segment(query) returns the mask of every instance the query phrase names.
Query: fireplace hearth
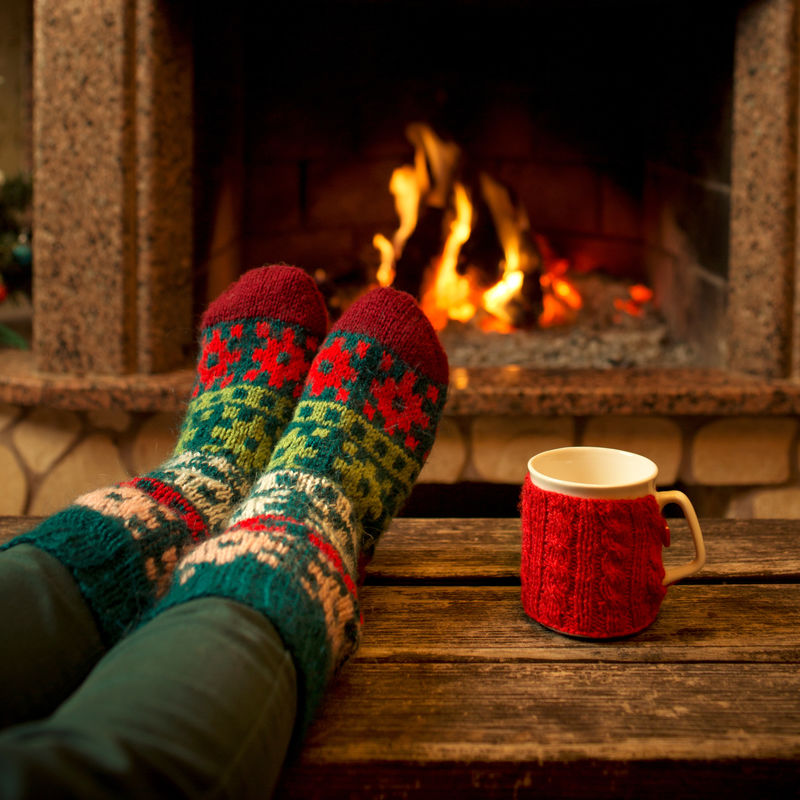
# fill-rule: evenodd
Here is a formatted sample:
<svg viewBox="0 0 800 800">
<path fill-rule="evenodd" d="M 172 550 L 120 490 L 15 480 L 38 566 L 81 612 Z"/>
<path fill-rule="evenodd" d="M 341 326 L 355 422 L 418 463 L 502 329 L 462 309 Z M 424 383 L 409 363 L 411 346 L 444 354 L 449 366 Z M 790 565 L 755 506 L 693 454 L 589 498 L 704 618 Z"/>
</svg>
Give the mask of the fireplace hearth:
<svg viewBox="0 0 800 800">
<path fill-rule="evenodd" d="M 772 378 L 793 376 L 800 366 L 794 332 L 797 15 L 794 0 L 688 3 L 581 2 L 533 4 L 519 1 L 422 4 L 338 2 L 304 10 L 234 1 L 223 18 L 189 3 L 149 0 L 122 4 L 37 1 L 35 102 L 36 200 L 34 347 L 39 368 L 53 372 L 151 373 L 186 363 L 193 348 L 193 323 L 204 304 L 242 270 L 271 259 L 298 263 L 327 283 L 346 288 L 377 268 L 376 231 L 390 237 L 397 224 L 388 184 L 392 170 L 414 156 L 403 132 L 410 121 L 423 121 L 464 148 L 474 173 L 484 170 L 514 191 L 537 233 L 541 233 L 578 275 L 596 270 L 652 287 L 665 334 L 645 330 L 641 352 L 660 336 L 668 345 L 660 364 L 719 368 Z M 626 355 L 614 354 L 595 366 L 635 365 Z"/>
<path fill-rule="evenodd" d="M 531 3 L 517 0 L 417 3 L 335 2 L 298 9 L 235 1 L 212 15 L 187 0 L 34 0 L 34 353 L 0 352 L 0 454 L 6 475 L 18 477 L 5 513 L 42 513 L 106 479 L 83 476 L 83 464 L 103 464 L 103 474 L 133 474 L 154 465 L 143 456 L 173 438 L 175 421 L 190 388 L 197 313 L 242 270 L 266 261 L 284 260 L 304 266 L 330 295 L 333 313 L 371 280 L 380 263 L 374 235 L 392 237 L 398 222 L 388 185 L 393 170 L 414 160 L 404 128 L 421 121 L 463 149 L 468 174 L 486 173 L 510 190 L 557 258 L 569 261 L 568 279 L 584 293 L 583 313 L 564 327 L 487 333 L 455 321 L 442 331 L 453 365 L 446 415 L 422 484 L 514 486 L 529 452 L 571 443 L 635 448 L 656 460 L 665 485 L 690 487 L 701 514 L 800 516 L 800 463 L 797 459 L 800 359 L 797 304 L 798 0 Z M 654 291 L 640 316 L 613 317 L 617 290 L 640 283 Z M 26 445 L 51 427 L 59 449 L 44 461 Z"/>
</svg>

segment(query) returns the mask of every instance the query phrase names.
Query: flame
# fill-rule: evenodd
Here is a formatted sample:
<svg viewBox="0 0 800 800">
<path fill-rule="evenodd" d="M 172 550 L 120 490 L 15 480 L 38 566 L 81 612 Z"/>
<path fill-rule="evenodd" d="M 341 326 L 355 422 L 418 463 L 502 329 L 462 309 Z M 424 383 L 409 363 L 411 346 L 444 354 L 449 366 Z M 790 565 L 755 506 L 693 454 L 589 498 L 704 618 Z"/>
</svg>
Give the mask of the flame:
<svg viewBox="0 0 800 800">
<path fill-rule="evenodd" d="M 480 305 L 500 322 L 500 326 L 491 326 L 492 330 L 513 329 L 512 320 L 507 310 L 509 301 L 521 291 L 525 276 L 522 266 L 522 252 L 521 237 L 523 230 L 527 230 L 528 221 L 526 216 L 521 216 L 513 205 L 506 189 L 483 172 L 480 176 L 482 193 L 487 199 L 500 243 L 504 253 L 503 274 L 497 283 L 484 292 Z"/>
<path fill-rule="evenodd" d="M 465 276 L 459 275 L 456 269 L 459 254 L 462 246 L 468 239 L 471 232 L 472 206 L 467 192 L 463 185 L 457 182 L 454 185 L 455 217 L 451 223 L 449 231 L 438 266 L 432 280 L 423 288 L 420 306 L 431 321 L 436 330 L 442 330 L 450 319 L 467 322 L 476 314 L 477 306 L 473 301 L 474 290 L 471 281 Z"/>
<path fill-rule="evenodd" d="M 654 294 L 653 290 L 648 287 L 641 284 L 637 284 L 629 287 L 629 293 L 633 301 L 641 305 L 653 299 Z"/>
<path fill-rule="evenodd" d="M 401 256 L 406 243 L 416 227 L 419 216 L 419 208 L 423 198 L 430 190 L 425 153 L 420 145 L 415 150 L 414 165 L 404 165 L 393 170 L 388 187 L 394 198 L 395 209 L 399 220 L 399 225 L 391 241 L 381 234 L 376 234 L 372 242 L 380 254 L 381 260 L 376 275 L 376 280 L 380 286 L 389 286 L 394 282 L 396 260 Z"/>
<path fill-rule="evenodd" d="M 376 279 L 380 287 L 390 286 L 393 282 L 396 274 L 394 265 L 395 261 L 394 254 L 394 246 L 386 237 L 381 234 L 376 234 L 373 238 L 373 245 L 379 252 L 381 257 L 381 261 L 376 274 Z"/>
<path fill-rule="evenodd" d="M 568 259 L 557 259 L 549 263 L 547 272 L 542 274 L 540 280 L 543 292 L 543 310 L 539 318 L 539 326 L 548 327 L 565 324 L 572 321 L 583 305 L 582 297 L 578 291 L 564 276 L 568 271 L 570 265 Z"/>
<path fill-rule="evenodd" d="M 485 174 L 480 175 L 481 193 L 491 212 L 496 232 L 503 251 L 502 275 L 494 285 L 484 290 L 470 274 L 460 275 L 457 270 L 460 251 L 471 235 L 473 207 L 466 188 L 454 178 L 461 150 L 454 143 L 441 140 L 428 125 L 417 123 L 407 126 L 406 135 L 414 147 L 414 163 L 396 168 L 392 173 L 389 186 L 400 223 L 391 240 L 379 233 L 372 240 L 381 257 L 375 278 L 380 286 L 389 286 L 394 281 L 397 262 L 417 225 L 422 205 L 443 208 L 453 201 L 454 213 L 441 254 L 430 264 L 422 285 L 420 305 L 437 330 L 442 330 L 450 319 L 466 322 L 478 315 L 476 322 L 482 330 L 508 333 L 514 330 L 513 301 L 523 290 L 526 278 L 539 274 L 543 306 L 538 322 L 542 328 L 573 322 L 584 303 L 579 291 L 566 276 L 570 268 L 569 260 L 557 257 L 544 237 L 532 232 L 524 209 L 513 202 L 508 189 Z M 619 299 L 614 303 L 618 311 L 638 316 L 653 296 L 652 290 L 642 284 L 629 287 L 630 299 Z"/>
<path fill-rule="evenodd" d="M 395 252 L 398 258 L 407 240 L 417 225 L 420 203 L 422 198 L 430 189 L 425 162 L 425 154 L 418 148 L 415 153 L 415 162 L 414 166 L 405 165 L 394 170 L 391 177 L 389 187 L 395 201 L 395 208 L 397 212 L 400 224 L 393 238 Z"/>
</svg>

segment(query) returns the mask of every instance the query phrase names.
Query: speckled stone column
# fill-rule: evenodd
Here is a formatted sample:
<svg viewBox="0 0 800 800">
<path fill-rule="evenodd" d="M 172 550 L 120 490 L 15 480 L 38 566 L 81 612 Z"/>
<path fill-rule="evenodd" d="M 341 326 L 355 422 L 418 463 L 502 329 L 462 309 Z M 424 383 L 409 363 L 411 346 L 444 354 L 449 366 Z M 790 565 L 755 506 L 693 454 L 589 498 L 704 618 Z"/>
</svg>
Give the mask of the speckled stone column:
<svg viewBox="0 0 800 800">
<path fill-rule="evenodd" d="M 136 94 L 138 298 L 137 370 L 146 373 L 164 371 L 179 365 L 185 355 L 194 356 L 194 332 L 192 328 L 192 283 L 193 207 L 192 184 L 193 150 L 193 57 L 189 0 L 137 0 Z"/>
<path fill-rule="evenodd" d="M 796 191 L 798 75 L 797 0 L 770 0 L 747 5 L 739 17 L 735 58 L 733 118 L 729 320 L 729 367 L 764 377 L 788 376 L 792 363 L 792 303 L 795 266 Z"/>
<path fill-rule="evenodd" d="M 38 367 L 47 371 L 114 374 L 163 370 L 179 363 L 191 339 L 191 266 L 192 66 L 190 33 L 179 15 L 185 4 L 158 0 L 34 0 L 34 345 Z"/>
</svg>

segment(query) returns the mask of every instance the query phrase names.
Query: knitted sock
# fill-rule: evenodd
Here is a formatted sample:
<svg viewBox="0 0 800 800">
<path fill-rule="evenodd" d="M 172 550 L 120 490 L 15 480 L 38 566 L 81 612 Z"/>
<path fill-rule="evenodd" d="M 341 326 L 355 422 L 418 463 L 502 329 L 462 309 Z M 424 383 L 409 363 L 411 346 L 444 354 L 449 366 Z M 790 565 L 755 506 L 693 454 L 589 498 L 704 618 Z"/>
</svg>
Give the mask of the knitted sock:
<svg viewBox="0 0 800 800">
<path fill-rule="evenodd" d="M 325 340 L 312 365 L 299 404 L 262 477 L 232 517 L 230 527 L 218 537 L 197 547 L 179 563 L 171 588 L 157 610 L 201 596 L 224 596 L 254 607 L 272 620 L 294 658 L 301 687 L 300 730 L 310 721 L 329 678 L 357 647 L 360 629 L 357 585 L 376 541 L 406 499 L 431 448 L 445 398 L 448 375 L 447 359 L 431 326 L 410 295 L 391 289 L 376 289 L 360 300 L 344 315 Z"/>
<path fill-rule="evenodd" d="M 110 645 L 125 633 L 168 587 L 173 570 L 185 547 L 215 534 L 248 491 L 270 457 L 273 446 L 290 419 L 316 348 L 328 325 L 324 303 L 311 278 L 295 267 L 276 266 L 250 270 L 210 305 L 203 318 L 197 377 L 174 455 L 155 471 L 109 488 L 92 491 L 7 546 L 27 542 L 50 553 L 69 569 L 94 615 L 104 641 Z"/>
</svg>

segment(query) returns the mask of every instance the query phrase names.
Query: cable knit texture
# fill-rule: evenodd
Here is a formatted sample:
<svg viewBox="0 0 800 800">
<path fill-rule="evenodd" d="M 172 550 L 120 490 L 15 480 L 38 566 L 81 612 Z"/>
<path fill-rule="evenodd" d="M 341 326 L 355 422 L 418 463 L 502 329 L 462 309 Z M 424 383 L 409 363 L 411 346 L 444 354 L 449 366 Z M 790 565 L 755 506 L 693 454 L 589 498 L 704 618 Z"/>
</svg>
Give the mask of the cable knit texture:
<svg viewBox="0 0 800 800">
<path fill-rule="evenodd" d="M 559 632 L 583 637 L 602 638 L 625 636 L 641 631 L 654 621 L 666 591 L 663 582 L 662 547 L 669 546 L 669 529 L 653 496 L 622 500 L 582 499 L 540 489 L 526 476 L 521 499 L 522 525 L 522 603 L 527 614 L 540 623 Z"/>
<path fill-rule="evenodd" d="M 176 564 L 187 547 L 217 533 L 267 464 L 275 442 L 290 419 L 316 348 L 328 328 L 324 302 L 311 277 L 295 267 L 276 266 L 249 271 L 216 300 L 204 315 L 196 380 L 174 455 L 157 470 L 115 486 L 90 492 L 28 533 L 14 539 L 9 546 L 25 542 L 49 552 L 69 569 L 94 615 L 105 643 L 112 644 L 134 625 L 168 587 Z"/>
<path fill-rule="evenodd" d="M 301 692 L 298 729 L 302 735 L 322 696 L 325 684 L 358 646 L 361 622 L 358 596 L 363 570 L 376 542 L 407 497 L 430 450 L 445 400 L 448 361 L 430 324 L 409 295 L 388 288 L 370 292 L 350 308 L 327 337 L 314 360 L 294 416 L 275 449 L 267 469 L 231 519 L 231 527 L 220 536 L 199 546 L 179 563 L 171 588 L 158 610 L 201 596 L 224 596 L 258 609 L 272 621 L 295 659 Z"/>
</svg>

